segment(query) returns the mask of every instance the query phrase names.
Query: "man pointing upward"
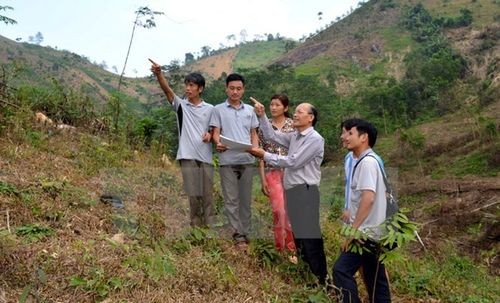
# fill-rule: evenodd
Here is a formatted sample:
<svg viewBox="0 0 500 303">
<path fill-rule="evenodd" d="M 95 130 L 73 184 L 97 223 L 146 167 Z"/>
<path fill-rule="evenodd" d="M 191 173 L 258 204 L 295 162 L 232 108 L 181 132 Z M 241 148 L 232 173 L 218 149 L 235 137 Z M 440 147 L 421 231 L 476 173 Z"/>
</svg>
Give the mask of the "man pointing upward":
<svg viewBox="0 0 500 303">
<path fill-rule="evenodd" d="M 324 285 L 326 280 L 327 272 L 326 260 L 319 219 L 319 185 L 321 176 L 320 167 L 324 152 L 324 139 L 314 128 L 317 121 L 318 113 L 314 106 L 309 103 L 302 103 L 297 106 L 293 116 L 293 125 L 297 131 L 287 133 L 275 132 L 267 119 L 264 106 L 254 98 L 250 98 L 254 104 L 254 110 L 259 119 L 260 127 L 265 138 L 285 147 L 289 150 L 287 157 L 269 153 L 260 148 L 252 148 L 247 151 L 257 157 L 262 158 L 271 165 L 285 168 L 284 182 L 286 205 L 294 236 L 298 254 L 309 266 L 311 270 L 318 280 L 319 284 Z"/>
</svg>

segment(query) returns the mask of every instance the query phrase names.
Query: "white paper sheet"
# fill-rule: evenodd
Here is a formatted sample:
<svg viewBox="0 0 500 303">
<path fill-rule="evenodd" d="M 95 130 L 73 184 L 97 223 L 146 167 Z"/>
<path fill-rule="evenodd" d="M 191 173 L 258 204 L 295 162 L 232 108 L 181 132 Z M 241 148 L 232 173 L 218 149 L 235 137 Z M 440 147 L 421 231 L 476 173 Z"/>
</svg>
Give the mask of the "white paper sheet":
<svg viewBox="0 0 500 303">
<path fill-rule="evenodd" d="M 228 149 L 235 150 L 244 151 L 251 148 L 252 146 L 253 145 L 237 141 L 224 136 L 220 135 L 221 143 L 225 145 Z"/>
</svg>

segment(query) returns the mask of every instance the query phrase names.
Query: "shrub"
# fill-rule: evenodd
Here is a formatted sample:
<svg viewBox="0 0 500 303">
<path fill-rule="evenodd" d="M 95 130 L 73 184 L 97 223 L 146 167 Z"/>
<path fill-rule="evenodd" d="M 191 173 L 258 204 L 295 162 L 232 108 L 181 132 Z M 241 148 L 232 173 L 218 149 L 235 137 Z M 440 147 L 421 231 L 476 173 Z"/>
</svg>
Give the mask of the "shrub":
<svg viewBox="0 0 500 303">
<path fill-rule="evenodd" d="M 96 116 L 94 106 L 88 96 L 80 94 L 71 89 L 68 89 L 61 85 L 57 80 L 53 79 L 52 85 L 45 87 L 41 87 L 26 85 L 19 87 L 17 91 L 16 97 L 22 103 L 26 105 L 33 111 L 40 111 L 44 113 L 53 120 L 59 122 L 76 126 L 81 125 L 88 125 Z"/>
</svg>

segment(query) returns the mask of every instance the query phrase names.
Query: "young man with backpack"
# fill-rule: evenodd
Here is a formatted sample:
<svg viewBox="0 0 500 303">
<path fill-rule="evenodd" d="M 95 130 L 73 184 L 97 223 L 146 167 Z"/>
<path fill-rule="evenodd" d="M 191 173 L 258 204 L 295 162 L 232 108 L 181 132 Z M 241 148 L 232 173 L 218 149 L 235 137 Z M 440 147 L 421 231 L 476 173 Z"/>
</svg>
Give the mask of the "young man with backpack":
<svg viewBox="0 0 500 303">
<path fill-rule="evenodd" d="M 350 188 L 353 168 L 358 160 L 354 158 L 352 151 L 348 151 L 344 158 L 345 184 L 345 199 L 344 208 L 341 219 L 344 222 L 348 224 L 350 215 L 349 214 L 350 192 Z M 341 133 L 340 140 L 341 138 L 342 147 L 347 148 L 346 142 L 345 138 L 349 132 L 346 128 L 350 129 L 362 120 L 358 118 L 352 118 L 343 121 L 340 125 Z M 384 170 L 384 162 L 377 154 L 373 153 L 373 155 L 379 163 L 381 165 L 381 169 Z M 368 141 L 372 144 L 375 144 L 375 140 L 371 140 L 374 142 Z M 374 148 L 371 144 L 369 148 Z"/>
<path fill-rule="evenodd" d="M 371 302 L 390 302 L 390 290 L 385 268 L 383 263 L 379 261 L 379 253 L 378 242 L 382 235 L 382 225 L 386 218 L 386 188 L 382 169 L 380 164 L 377 160 L 378 156 L 371 149 L 375 144 L 377 137 L 377 130 L 370 122 L 356 118 L 350 125 L 345 125 L 346 133 L 343 137 L 344 144 L 357 160 L 352 170 L 349 198 L 347 223 L 353 228 L 364 232 L 369 239 L 359 244 L 368 250 L 361 254 L 349 251 L 349 247 L 354 239 L 347 239 L 342 246 L 342 251 L 333 268 L 333 282 L 337 289 L 341 293 L 343 302 L 360 302 L 356 281 L 354 275 L 359 268 L 363 267 L 363 275 Z"/>
</svg>

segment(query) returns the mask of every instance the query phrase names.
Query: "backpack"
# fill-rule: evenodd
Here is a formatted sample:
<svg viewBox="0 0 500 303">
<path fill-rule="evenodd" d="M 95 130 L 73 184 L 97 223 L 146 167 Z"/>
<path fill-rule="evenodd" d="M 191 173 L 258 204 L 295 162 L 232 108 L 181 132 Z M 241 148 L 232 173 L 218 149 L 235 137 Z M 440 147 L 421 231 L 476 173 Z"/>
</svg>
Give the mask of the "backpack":
<svg viewBox="0 0 500 303">
<path fill-rule="evenodd" d="M 386 175 L 385 171 L 382 167 L 380 163 L 376 158 L 376 157 L 368 153 L 358 160 L 353 169 L 352 172 L 351 178 L 353 178 L 355 170 L 359 164 L 364 158 L 368 156 L 373 158 L 377 161 L 379 168 L 381 171 L 386 189 L 386 218 L 382 224 L 385 229 L 391 229 L 397 232 L 401 232 L 401 226 L 393 223 L 393 217 L 397 214 L 399 210 L 399 206 L 392 187 L 389 182 Z M 397 243 L 394 242 L 383 247 L 387 250 L 392 250 L 397 247 Z"/>
</svg>

